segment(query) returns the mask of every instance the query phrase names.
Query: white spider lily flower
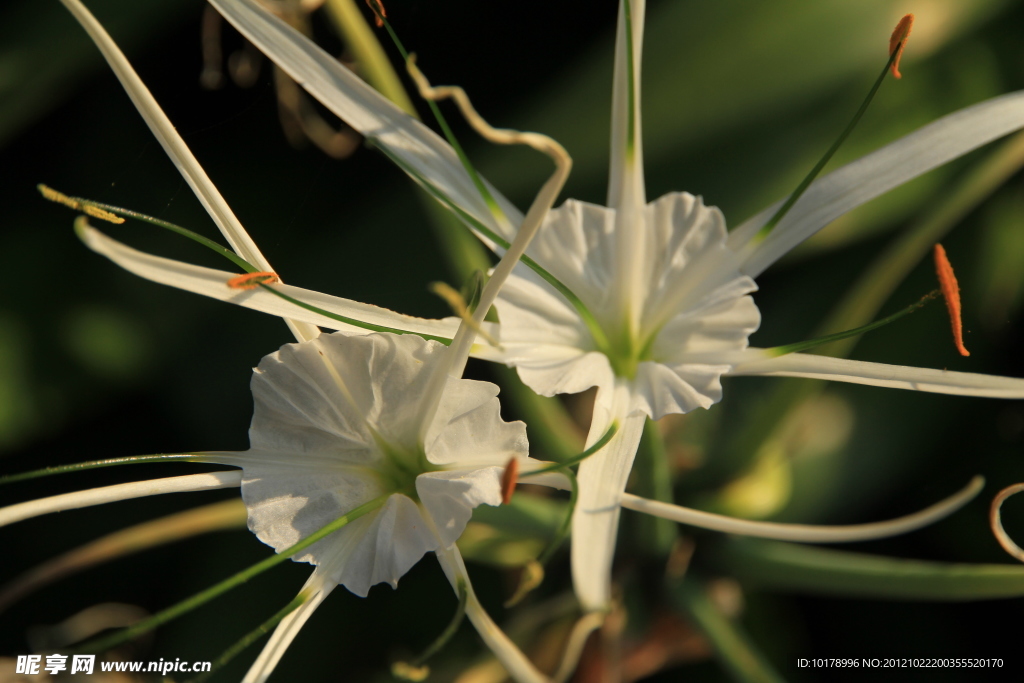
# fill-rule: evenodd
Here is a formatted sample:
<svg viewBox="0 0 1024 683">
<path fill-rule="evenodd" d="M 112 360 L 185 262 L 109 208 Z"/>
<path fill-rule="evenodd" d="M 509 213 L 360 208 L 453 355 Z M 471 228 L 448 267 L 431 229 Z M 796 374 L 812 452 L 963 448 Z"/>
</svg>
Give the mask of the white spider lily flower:
<svg viewBox="0 0 1024 683">
<path fill-rule="evenodd" d="M 513 457 L 526 472 L 538 465 L 529 459 L 524 423 L 506 423 L 499 417 L 498 388 L 490 383 L 448 377 L 451 349 L 413 335 L 348 335 L 337 333 L 299 344 L 291 344 L 262 359 L 251 382 L 256 407 L 250 431 L 250 451 L 211 457 L 211 461 L 243 467 L 242 495 L 249 513 L 249 528 L 264 542 L 281 552 L 352 510 L 384 496 L 384 504 L 297 554 L 293 559 L 317 565 L 304 590 L 311 598 L 282 621 L 245 680 L 264 681 L 304 622 L 333 587 L 340 584 L 363 597 L 372 585 L 383 582 L 393 585 L 427 552 L 435 552 L 454 584 L 461 580 L 468 591 L 467 613 L 517 680 L 541 680 L 520 652 L 508 644 L 496 647 L 490 636 L 499 632 L 477 603 L 455 545 L 477 504 L 501 504 L 501 474 Z M 440 392 L 433 388 L 439 373 L 447 378 Z"/>
<path fill-rule="evenodd" d="M 872 363 L 793 353 L 779 358 L 748 347 L 747 338 L 759 326 L 760 314 L 750 295 L 757 289 L 753 278 L 787 252 L 844 213 L 963 154 L 1024 127 L 1024 92 L 1011 93 L 952 113 L 814 182 L 764 239 L 757 234 L 782 203 L 769 207 L 728 234 L 722 212 L 685 193 L 672 193 L 647 204 L 642 163 L 640 79 L 645 1 L 625 0 L 620 4 L 614 75 L 612 145 L 608 207 L 570 201 L 553 211 L 528 254 L 540 268 L 531 270 L 520 264 L 497 300 L 500 349 L 479 347 L 476 355 L 515 366 L 524 382 L 540 394 L 570 393 L 599 387 L 588 445 L 597 441 L 614 420 L 621 428 L 606 448 L 580 465 L 580 500 L 573 526 L 573 573 L 579 597 L 588 609 L 604 609 L 610 596 L 610 571 L 620 503 L 645 420 L 708 406 L 722 399 L 721 376 L 760 375 L 808 377 L 960 395 L 1024 398 L 1024 380 Z M 439 136 L 404 114 L 304 38 L 260 10 L 254 0 L 210 0 L 229 21 L 327 107 L 367 137 L 492 246 L 509 238 L 521 215 L 487 184 L 493 204 L 471 190 L 474 181 Z"/>
</svg>

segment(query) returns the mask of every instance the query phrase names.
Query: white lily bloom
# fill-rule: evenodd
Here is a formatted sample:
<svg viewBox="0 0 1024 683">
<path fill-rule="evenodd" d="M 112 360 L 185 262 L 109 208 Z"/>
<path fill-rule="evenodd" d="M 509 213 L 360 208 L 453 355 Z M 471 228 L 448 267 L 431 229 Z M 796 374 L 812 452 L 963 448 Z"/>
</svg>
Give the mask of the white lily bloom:
<svg viewBox="0 0 1024 683">
<path fill-rule="evenodd" d="M 672 193 L 647 204 L 644 185 L 641 136 L 640 71 L 645 1 L 634 0 L 620 4 L 614 79 L 612 145 L 608 208 L 571 200 L 553 211 L 528 253 L 551 278 L 520 264 L 497 300 L 500 348 L 478 348 L 477 355 L 515 366 L 524 382 L 540 394 L 571 393 L 599 387 L 588 445 L 596 442 L 614 420 L 621 426 L 611 444 L 581 465 L 579 505 L 573 527 L 573 573 L 579 598 L 589 609 L 604 609 L 610 597 L 610 571 L 621 499 L 646 419 L 708 407 L 722 398 L 722 376 L 757 375 L 808 377 L 960 395 L 1024 398 L 1024 381 L 1012 378 L 887 365 L 801 354 L 772 358 L 746 341 L 760 323 L 760 314 L 750 295 L 757 288 L 753 278 L 787 252 L 844 213 L 948 161 L 1024 127 L 1024 92 L 1012 93 L 951 114 L 814 182 L 764 240 L 757 235 L 781 203 L 769 207 L 728 234 L 722 213 L 688 193 Z M 472 180 L 443 140 L 404 114 L 309 42 L 262 11 L 253 0 L 211 0 L 229 21 L 327 107 L 374 142 L 491 245 L 510 236 L 521 217 L 491 188 L 506 221 L 471 190 Z"/>
</svg>

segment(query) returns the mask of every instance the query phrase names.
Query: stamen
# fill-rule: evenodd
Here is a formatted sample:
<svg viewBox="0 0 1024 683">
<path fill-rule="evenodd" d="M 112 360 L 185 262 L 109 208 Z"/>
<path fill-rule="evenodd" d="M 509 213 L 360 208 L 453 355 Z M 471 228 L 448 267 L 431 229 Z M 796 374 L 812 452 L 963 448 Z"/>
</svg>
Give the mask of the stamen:
<svg viewBox="0 0 1024 683">
<path fill-rule="evenodd" d="M 373 12 L 375 17 L 375 24 L 377 28 L 384 27 L 387 16 L 386 10 L 383 4 L 380 0 L 366 0 L 367 4 Z"/>
<path fill-rule="evenodd" d="M 914 14 L 907 14 L 900 19 L 890 38 L 889 45 L 889 52 L 890 56 L 895 55 L 891 65 L 891 70 L 894 77 L 898 79 L 902 77 L 899 71 L 899 62 L 911 31 L 914 19 Z"/>
<path fill-rule="evenodd" d="M 1006 499 L 1024 490 L 1024 484 L 1015 484 L 1001 490 L 993 500 L 990 509 L 990 526 L 995 537 L 1005 551 L 1017 560 L 1024 562 L 1024 552 L 1004 530 L 1001 519 L 1001 507 Z"/>
<path fill-rule="evenodd" d="M 250 290 L 254 289 L 260 285 L 267 285 L 275 283 L 279 281 L 278 275 L 272 272 L 255 272 L 240 275 L 231 279 L 226 283 L 228 287 L 233 289 Z"/>
<path fill-rule="evenodd" d="M 432 282 L 429 289 L 442 298 L 452 309 L 456 316 L 494 347 L 501 348 L 501 344 L 475 320 L 467 303 L 462 294 L 444 282 Z"/>
<path fill-rule="evenodd" d="M 518 460 L 513 456 L 509 461 L 502 475 L 501 482 L 502 501 L 504 505 L 510 504 L 518 480 L 519 466 Z"/>
<path fill-rule="evenodd" d="M 964 345 L 961 314 L 961 305 L 959 291 L 959 285 L 945 251 L 941 244 L 937 243 L 934 248 L 934 259 L 937 275 L 946 304 L 950 319 L 955 346 L 962 356 L 970 356 L 969 352 Z"/>
<path fill-rule="evenodd" d="M 820 345 L 837 341 L 860 335 L 889 324 L 921 308 L 940 294 L 942 290 L 934 290 L 923 297 L 917 302 L 883 319 L 852 329 L 801 342 L 764 349 L 766 353 L 772 356 L 780 356 L 796 352 L 801 352 Z"/>
<path fill-rule="evenodd" d="M 90 216 L 116 224 L 122 224 L 126 220 L 89 202 L 80 198 L 74 197 L 70 197 L 43 184 L 38 184 L 37 188 L 43 197 L 48 200 L 65 206 L 74 210 L 82 212 Z"/>
<path fill-rule="evenodd" d="M 902 52 L 902 46 L 909 31 L 909 21 L 906 27 L 906 31 L 903 35 L 904 41 L 899 43 L 899 49 L 894 53 L 890 47 L 890 56 L 885 66 L 857 111 L 847 126 L 826 153 L 775 213 L 758 232 L 755 239 L 760 240 L 766 238 L 808 188 L 860 121 L 884 80 L 889 69 L 895 65 Z M 898 25 L 897 33 L 901 30 Z"/>
</svg>

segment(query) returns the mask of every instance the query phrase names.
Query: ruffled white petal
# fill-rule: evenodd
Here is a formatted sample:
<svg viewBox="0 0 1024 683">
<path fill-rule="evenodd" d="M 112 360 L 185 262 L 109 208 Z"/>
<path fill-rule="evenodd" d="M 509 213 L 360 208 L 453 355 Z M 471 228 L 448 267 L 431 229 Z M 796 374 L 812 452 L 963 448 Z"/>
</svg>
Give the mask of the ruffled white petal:
<svg viewBox="0 0 1024 683">
<path fill-rule="evenodd" d="M 231 289 L 226 283 L 238 274 L 189 264 L 148 254 L 129 247 L 86 225 L 79 230 L 79 236 L 90 249 L 105 256 L 130 272 L 149 280 L 274 315 L 353 334 L 368 334 L 369 330 L 342 322 L 298 306 L 260 288 L 248 290 Z M 355 319 L 365 323 L 421 334 L 447 338 L 454 336 L 460 321 L 455 318 L 432 320 L 403 315 L 383 308 L 278 283 L 275 288 L 290 297 L 337 315 Z"/>
<path fill-rule="evenodd" d="M 1015 399 L 1024 398 L 1024 379 L 1000 376 L 891 365 L 808 354 L 795 353 L 773 358 L 739 363 L 727 374 L 736 375 L 785 376 L 814 378 L 884 387 L 957 395 Z"/>
<path fill-rule="evenodd" d="M 358 595 L 366 595 L 371 585 L 385 581 L 393 585 L 422 555 L 457 540 L 477 504 L 500 504 L 500 476 L 510 457 L 525 459 L 528 451 L 524 424 L 502 422 L 494 384 L 449 378 L 427 434 L 423 455 L 418 457 L 425 390 L 449 349 L 412 335 L 375 334 L 355 337 L 334 333 L 303 344 L 289 344 L 262 360 L 251 381 L 256 408 L 250 433 L 252 448 L 243 454 L 218 454 L 217 461 L 243 466 L 242 494 L 249 513 L 249 526 L 259 538 L 279 551 L 297 543 L 355 508 L 381 496 L 389 496 L 384 505 L 307 548 L 294 559 L 320 565 L 325 579 L 340 583 Z M 395 488 L 398 469 L 404 469 L 419 501 Z M 425 468 L 413 483 L 411 468 Z"/>
<path fill-rule="evenodd" d="M 787 252 L 841 215 L 910 180 L 988 143 L 1024 127 L 1024 90 L 991 99 L 948 115 L 814 182 L 767 238 L 747 252 L 743 272 L 754 278 Z M 780 205 L 781 201 L 750 218 L 730 234 L 730 246 L 736 251 L 743 250 Z"/>
<path fill-rule="evenodd" d="M 504 468 L 503 464 L 463 470 L 425 473 L 416 478 L 416 488 L 422 504 L 435 524 L 443 546 L 450 546 L 460 537 L 472 514 L 474 508 L 482 504 L 496 506 L 502 504 L 501 479 Z"/>
<path fill-rule="evenodd" d="M 102 26 L 78 0 L 61 0 L 78 20 L 93 39 L 158 141 L 190 186 L 235 252 L 247 261 L 262 271 L 274 271 L 191 152 L 172 124 L 118 47 Z M 288 321 L 300 341 L 315 338 L 320 333 L 312 325 L 299 321 Z"/>
<path fill-rule="evenodd" d="M 619 501 L 624 491 L 640 440 L 646 417 L 642 412 L 628 412 L 632 392 L 620 382 L 611 396 L 599 394 L 595 406 L 593 420 L 587 442 L 588 447 L 601 438 L 613 421 L 619 422 L 619 429 L 606 446 L 580 464 L 578 475 L 579 483 L 579 495 L 572 522 L 571 565 L 575 591 L 584 611 L 600 611 L 608 609 L 611 599 L 611 572 L 620 513 Z"/>
<path fill-rule="evenodd" d="M 302 592 L 311 591 L 312 595 L 301 605 L 285 617 L 278 625 L 258 657 L 252 665 L 241 683 L 264 683 L 270 676 L 285 652 L 306 622 L 337 584 L 324 580 L 322 570 L 317 568 L 303 587 Z"/>
<path fill-rule="evenodd" d="M 491 466 L 504 467 L 511 457 L 526 458 L 529 450 L 525 424 L 519 421 L 507 423 L 500 418 L 500 404 L 497 398 L 498 387 L 490 383 L 470 380 L 448 381 L 437 414 L 425 437 L 425 451 L 427 458 L 432 464 L 444 467 L 461 469 Z"/>
<path fill-rule="evenodd" d="M 168 493 L 202 491 L 239 486 L 243 473 L 236 471 L 199 474 L 134 482 L 102 487 L 48 497 L 0 508 L 0 526 L 5 526 L 9 524 L 45 514 L 141 497 Z"/>
<path fill-rule="evenodd" d="M 212 0 L 213 4 L 228 21 L 314 97 L 353 128 L 382 147 L 451 200 L 457 207 L 510 240 L 513 236 L 496 221 L 454 152 L 448 143 L 386 99 L 308 39 L 265 10 L 254 0 Z M 514 227 L 522 222 L 522 214 L 495 190 L 489 189 Z"/>
</svg>

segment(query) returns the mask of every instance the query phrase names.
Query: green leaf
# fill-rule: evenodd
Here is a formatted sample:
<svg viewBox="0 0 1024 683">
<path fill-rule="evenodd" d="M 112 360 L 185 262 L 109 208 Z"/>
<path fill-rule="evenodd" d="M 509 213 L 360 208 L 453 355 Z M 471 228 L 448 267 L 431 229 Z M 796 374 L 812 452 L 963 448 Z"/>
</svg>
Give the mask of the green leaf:
<svg viewBox="0 0 1024 683">
<path fill-rule="evenodd" d="M 879 599 L 934 601 L 970 601 L 1024 596 L 1024 566 L 1016 565 L 953 563 L 901 559 L 777 542 L 735 540 L 726 542 L 719 558 L 737 578 L 750 585 L 769 590 Z"/>
</svg>

